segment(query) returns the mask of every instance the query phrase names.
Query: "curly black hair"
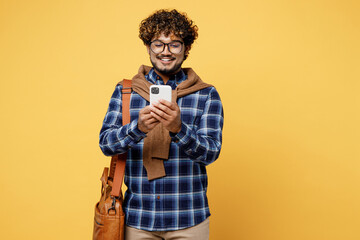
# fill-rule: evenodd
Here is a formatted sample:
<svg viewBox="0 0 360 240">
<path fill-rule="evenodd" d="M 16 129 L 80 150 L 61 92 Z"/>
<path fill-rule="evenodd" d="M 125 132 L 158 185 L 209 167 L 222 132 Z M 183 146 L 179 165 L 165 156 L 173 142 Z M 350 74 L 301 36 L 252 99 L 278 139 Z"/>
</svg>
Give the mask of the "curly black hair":
<svg viewBox="0 0 360 240">
<path fill-rule="evenodd" d="M 187 17 L 186 13 L 179 13 L 176 9 L 170 10 L 162 9 L 157 11 L 151 15 L 147 18 L 141 21 L 140 25 L 139 34 L 140 39 L 144 42 L 145 45 L 150 45 L 151 41 L 154 37 L 160 36 L 162 32 L 165 36 L 169 36 L 172 32 L 176 36 L 182 38 L 187 51 L 185 51 L 185 59 L 186 59 L 193 43 L 198 36 L 198 27 L 194 23 L 194 22 Z"/>
</svg>

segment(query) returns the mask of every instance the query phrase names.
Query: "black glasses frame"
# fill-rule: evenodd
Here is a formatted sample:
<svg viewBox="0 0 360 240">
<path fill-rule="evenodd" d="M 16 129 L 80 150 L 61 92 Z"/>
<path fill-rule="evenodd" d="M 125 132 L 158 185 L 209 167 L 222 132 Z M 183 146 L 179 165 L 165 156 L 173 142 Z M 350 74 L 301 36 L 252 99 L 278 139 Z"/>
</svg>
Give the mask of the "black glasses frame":
<svg viewBox="0 0 360 240">
<path fill-rule="evenodd" d="M 165 46 L 167 46 L 169 52 L 175 54 L 179 54 L 177 53 L 173 53 L 170 49 L 169 43 L 170 44 L 171 44 L 175 42 L 177 42 L 181 43 L 181 48 L 179 52 L 180 53 L 182 51 L 184 43 L 182 41 L 176 40 L 172 41 L 168 43 L 165 43 L 159 40 L 155 40 L 149 43 L 151 44 L 149 45 L 152 52 L 156 54 L 162 53 L 165 49 Z M 162 51 L 158 52 L 154 52 L 154 51 L 151 46 L 153 42 L 161 42 L 163 44 L 163 48 Z"/>
</svg>

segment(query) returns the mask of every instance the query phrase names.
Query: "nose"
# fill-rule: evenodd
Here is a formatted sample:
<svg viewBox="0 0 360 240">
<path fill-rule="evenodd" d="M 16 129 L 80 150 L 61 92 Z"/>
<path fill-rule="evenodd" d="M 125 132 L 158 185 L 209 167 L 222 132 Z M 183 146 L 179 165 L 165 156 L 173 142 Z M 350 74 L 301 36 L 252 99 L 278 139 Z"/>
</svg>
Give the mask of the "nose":
<svg viewBox="0 0 360 240">
<path fill-rule="evenodd" d="M 164 51 L 161 53 L 167 55 L 171 55 L 171 52 L 169 50 L 169 46 L 167 43 L 164 47 Z"/>
</svg>

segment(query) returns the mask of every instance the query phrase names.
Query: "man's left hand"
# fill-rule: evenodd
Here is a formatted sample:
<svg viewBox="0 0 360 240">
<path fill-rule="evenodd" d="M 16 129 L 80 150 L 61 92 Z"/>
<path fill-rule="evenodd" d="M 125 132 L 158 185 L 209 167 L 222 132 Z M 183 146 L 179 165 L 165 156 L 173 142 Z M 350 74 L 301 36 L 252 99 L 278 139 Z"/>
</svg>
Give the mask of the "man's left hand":
<svg viewBox="0 0 360 240">
<path fill-rule="evenodd" d="M 154 103 L 151 107 L 151 115 L 163 124 L 165 128 L 171 132 L 176 134 L 177 133 L 181 130 L 181 118 L 180 109 L 176 102 L 174 103 L 161 99 L 158 102 Z"/>
</svg>

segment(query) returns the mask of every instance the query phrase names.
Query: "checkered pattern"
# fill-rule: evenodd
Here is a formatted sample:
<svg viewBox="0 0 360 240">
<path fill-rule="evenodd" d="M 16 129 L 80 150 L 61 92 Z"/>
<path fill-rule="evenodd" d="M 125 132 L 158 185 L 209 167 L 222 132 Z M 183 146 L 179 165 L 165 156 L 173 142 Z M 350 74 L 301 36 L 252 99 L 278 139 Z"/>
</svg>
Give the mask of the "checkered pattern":
<svg viewBox="0 0 360 240">
<path fill-rule="evenodd" d="M 100 147 L 105 155 L 110 156 L 128 151 L 128 157 L 126 165 L 124 181 L 128 189 L 125 195 L 124 208 L 126 215 L 126 222 L 128 226 L 148 231 L 166 231 L 177 230 L 197 225 L 206 219 L 210 214 L 207 197 L 207 179 L 206 166 L 216 160 L 220 152 L 222 140 L 223 114 L 222 104 L 219 95 L 214 87 L 210 87 L 178 99 L 177 102 L 181 111 L 182 129 L 177 135 L 170 134 L 172 139 L 170 150 L 169 159 L 164 162 L 166 177 L 148 181 L 146 171 L 143 166 L 142 157 L 143 139 L 147 136 L 137 128 L 138 112 L 150 103 L 136 93 L 132 93 L 130 103 L 130 111 L 131 123 L 122 127 L 122 117 L 121 88 L 118 84 L 111 98 L 108 110 L 106 114 L 100 134 Z M 187 77 L 182 70 L 167 82 L 173 89 Z M 152 69 L 146 77 L 147 80 L 154 84 L 160 85 L 164 84 L 161 78 Z"/>
</svg>

